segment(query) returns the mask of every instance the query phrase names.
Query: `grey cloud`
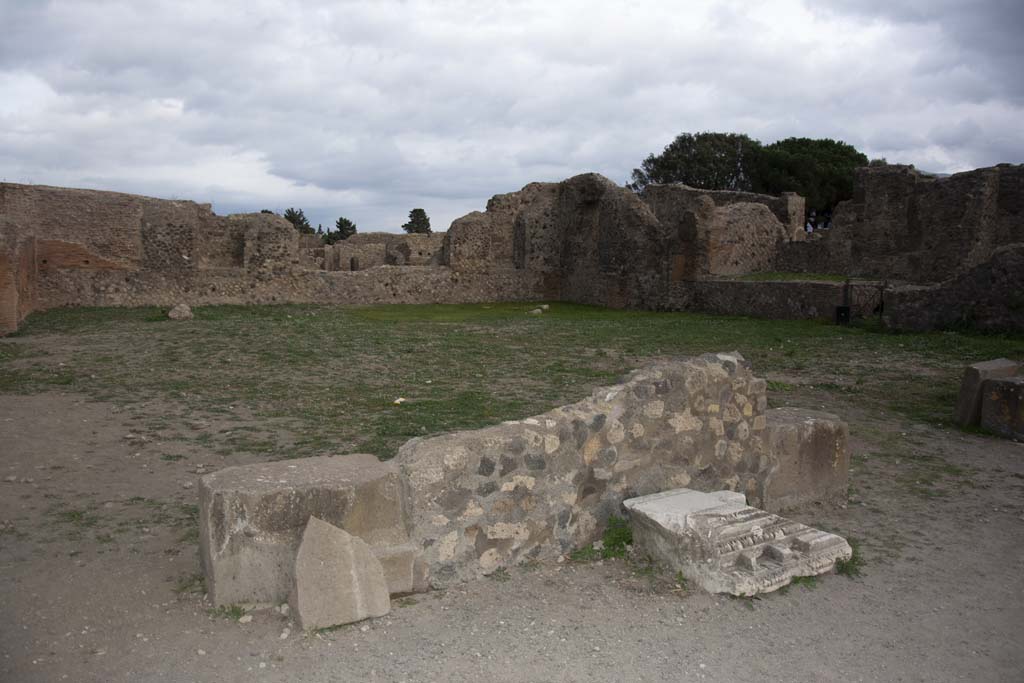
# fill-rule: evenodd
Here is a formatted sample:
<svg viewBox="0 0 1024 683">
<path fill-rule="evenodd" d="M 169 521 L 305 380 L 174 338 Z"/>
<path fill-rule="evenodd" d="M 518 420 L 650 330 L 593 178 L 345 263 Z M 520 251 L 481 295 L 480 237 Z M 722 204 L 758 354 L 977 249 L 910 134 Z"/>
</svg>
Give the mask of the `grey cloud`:
<svg viewBox="0 0 1024 683">
<path fill-rule="evenodd" d="M 946 171 L 1022 158 L 1016 123 L 1023 113 L 1020 80 L 1006 78 L 1022 62 L 1018 3 L 868 2 L 836 1 L 810 11 L 790 2 L 759 12 L 747 3 L 692 3 L 681 13 L 675 3 L 527 2 L 220 2 L 137 3 L 117 0 L 53 4 L 0 0 L 0 21 L 9 29 L 0 45 L 0 98 L 6 82 L 39 84 L 36 111 L 0 109 L 0 165 L 15 179 L 96 186 L 213 201 L 219 210 L 304 207 L 315 224 L 346 215 L 365 228 L 397 229 L 413 205 L 425 207 L 441 230 L 459 214 L 483 207 L 489 195 L 594 169 L 622 183 L 632 169 L 682 131 L 721 130 L 744 132 L 767 142 L 792 135 L 841 138 L 875 155 Z"/>
</svg>

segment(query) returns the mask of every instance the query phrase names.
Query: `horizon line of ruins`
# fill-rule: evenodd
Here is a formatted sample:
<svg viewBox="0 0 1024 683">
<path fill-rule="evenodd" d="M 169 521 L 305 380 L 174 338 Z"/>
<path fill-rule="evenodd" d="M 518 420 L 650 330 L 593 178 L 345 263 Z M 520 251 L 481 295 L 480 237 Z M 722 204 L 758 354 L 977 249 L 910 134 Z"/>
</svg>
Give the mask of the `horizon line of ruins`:
<svg viewBox="0 0 1024 683">
<path fill-rule="evenodd" d="M 557 182 L 528 184 L 519 191 L 492 196 L 485 209 L 454 220 L 447 231 L 428 234 L 359 233 L 333 244 L 300 232 L 286 219 L 268 212 L 217 216 L 208 204 L 103 191 L 0 183 L 0 335 L 14 331 L 30 312 L 64 306 L 145 306 L 299 303 L 352 304 L 564 301 L 618 308 L 705 312 L 787 319 L 839 319 L 878 316 L 889 329 L 924 330 L 960 326 L 988 330 L 1024 330 L 1024 165 L 1003 164 L 941 177 L 900 165 L 873 165 L 856 169 L 853 198 L 834 208 L 830 230 L 805 233 L 805 198 L 792 192 L 776 196 L 734 191 L 697 189 L 680 184 L 651 185 L 636 193 L 592 172 Z"/>
</svg>

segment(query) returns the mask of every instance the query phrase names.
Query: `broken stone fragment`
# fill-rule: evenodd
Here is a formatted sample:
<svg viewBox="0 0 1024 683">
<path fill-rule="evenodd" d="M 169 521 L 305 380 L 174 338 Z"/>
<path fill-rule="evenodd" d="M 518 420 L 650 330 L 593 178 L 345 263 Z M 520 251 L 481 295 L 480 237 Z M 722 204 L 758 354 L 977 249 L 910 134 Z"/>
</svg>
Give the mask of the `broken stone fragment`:
<svg viewBox="0 0 1024 683">
<path fill-rule="evenodd" d="M 341 625 L 387 614 L 390 610 L 389 590 L 381 563 L 364 541 L 316 517 L 309 517 L 295 561 L 293 589 L 289 598 L 289 604 L 302 628 L 308 630 Z"/>
<path fill-rule="evenodd" d="M 187 304 L 181 303 L 174 306 L 168 313 L 168 318 L 172 320 L 189 320 L 193 319 L 193 314 L 190 308 Z"/>
<path fill-rule="evenodd" d="M 842 538 L 746 505 L 744 495 L 733 491 L 705 493 L 689 489 L 679 489 L 626 500 L 623 504 L 629 510 L 635 547 L 709 592 L 747 596 L 774 591 L 800 576 L 813 576 L 831 571 L 838 559 L 848 559 L 853 555 L 849 544 Z"/>
</svg>

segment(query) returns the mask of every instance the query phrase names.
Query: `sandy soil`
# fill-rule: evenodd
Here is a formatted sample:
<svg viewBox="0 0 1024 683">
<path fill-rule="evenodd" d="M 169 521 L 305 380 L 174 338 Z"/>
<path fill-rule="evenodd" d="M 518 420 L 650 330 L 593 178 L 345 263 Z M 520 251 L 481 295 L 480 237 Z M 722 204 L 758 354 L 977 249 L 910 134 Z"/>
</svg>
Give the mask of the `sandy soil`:
<svg viewBox="0 0 1024 683">
<path fill-rule="evenodd" d="M 253 611 L 247 624 L 210 611 L 199 586 L 194 519 L 198 473 L 252 459 L 204 452 L 200 441 L 180 434 L 254 425 L 250 415 L 174 415 L 154 429 L 154 418 L 172 411 L 154 402 L 126 410 L 73 395 L 52 392 L 30 396 L 0 396 L 0 681 L 426 681 L 449 680 L 544 681 L 773 680 L 806 681 L 1024 680 L 1024 444 L 914 425 L 846 405 L 826 405 L 851 421 L 853 462 L 851 502 L 846 508 L 808 507 L 790 516 L 859 539 L 867 562 L 861 579 L 833 575 L 756 600 L 730 599 L 678 589 L 668 577 L 621 560 L 526 567 L 456 589 L 394 600 L 391 615 L 320 634 L 302 634 L 278 610 Z M 818 408 L 814 395 L 794 395 L 789 400 Z"/>
</svg>

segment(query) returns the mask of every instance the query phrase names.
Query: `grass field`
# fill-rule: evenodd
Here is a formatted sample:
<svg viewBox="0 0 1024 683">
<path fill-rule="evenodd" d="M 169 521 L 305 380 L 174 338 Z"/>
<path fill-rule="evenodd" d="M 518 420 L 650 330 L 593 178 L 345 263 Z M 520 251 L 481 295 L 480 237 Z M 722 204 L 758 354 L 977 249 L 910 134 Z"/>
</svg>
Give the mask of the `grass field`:
<svg viewBox="0 0 1024 683">
<path fill-rule="evenodd" d="M 191 322 L 173 322 L 158 308 L 61 309 L 32 315 L 18 333 L 0 342 L 0 393 L 37 393 L 53 387 L 128 406 L 147 401 L 163 401 L 180 416 L 230 414 L 244 407 L 254 423 L 222 435 L 199 434 L 219 449 L 245 449 L 275 457 L 299 457 L 323 452 L 363 451 L 387 458 L 409 437 L 478 426 L 541 412 L 585 397 L 593 386 L 612 382 L 647 359 L 737 350 L 753 363 L 756 374 L 768 377 L 776 398 L 794 390 L 830 393 L 865 409 L 890 411 L 914 420 L 937 423 L 948 420 L 963 364 L 996 357 L 1024 358 L 1024 337 L 956 333 L 892 334 L 867 326 L 844 327 L 809 321 L 777 321 L 692 314 L 621 311 L 556 303 L 542 316 L 526 316 L 526 304 L 403 306 L 348 308 L 309 305 L 200 307 Z M 260 421 L 287 426 L 295 437 L 283 442 Z M 151 429 L 160 429 L 160 420 L 149 416 Z"/>
</svg>

